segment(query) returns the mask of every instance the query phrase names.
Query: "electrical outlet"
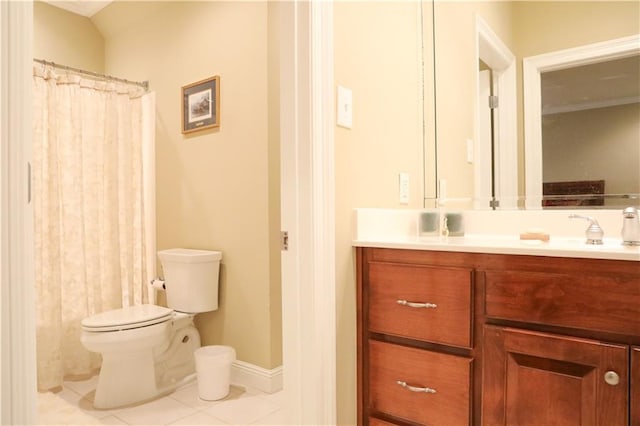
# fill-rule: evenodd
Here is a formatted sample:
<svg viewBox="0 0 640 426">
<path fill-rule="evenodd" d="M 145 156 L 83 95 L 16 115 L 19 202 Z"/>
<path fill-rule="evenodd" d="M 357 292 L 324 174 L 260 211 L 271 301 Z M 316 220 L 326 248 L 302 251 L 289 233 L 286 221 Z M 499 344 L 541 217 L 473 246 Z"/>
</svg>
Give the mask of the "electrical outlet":
<svg viewBox="0 0 640 426">
<path fill-rule="evenodd" d="M 409 204 L 409 173 L 399 173 L 399 200 L 400 204 Z"/>
</svg>

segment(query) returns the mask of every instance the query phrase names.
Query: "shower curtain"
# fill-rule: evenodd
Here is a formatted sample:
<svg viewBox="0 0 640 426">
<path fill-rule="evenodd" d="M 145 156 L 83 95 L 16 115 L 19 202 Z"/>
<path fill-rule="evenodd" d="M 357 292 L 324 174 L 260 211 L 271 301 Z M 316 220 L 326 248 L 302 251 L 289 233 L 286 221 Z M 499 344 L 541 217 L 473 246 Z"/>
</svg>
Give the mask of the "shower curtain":
<svg viewBox="0 0 640 426">
<path fill-rule="evenodd" d="M 86 351 L 80 341 L 81 319 L 106 310 L 148 302 L 153 293 L 147 284 L 155 272 L 154 126 L 155 96 L 136 86 L 93 80 L 67 73 L 58 73 L 48 66 L 34 65 L 34 148 L 33 178 L 36 302 L 38 390 L 48 390 L 61 386 L 64 378 L 85 377 L 97 370 L 100 364 L 100 356 Z"/>
</svg>

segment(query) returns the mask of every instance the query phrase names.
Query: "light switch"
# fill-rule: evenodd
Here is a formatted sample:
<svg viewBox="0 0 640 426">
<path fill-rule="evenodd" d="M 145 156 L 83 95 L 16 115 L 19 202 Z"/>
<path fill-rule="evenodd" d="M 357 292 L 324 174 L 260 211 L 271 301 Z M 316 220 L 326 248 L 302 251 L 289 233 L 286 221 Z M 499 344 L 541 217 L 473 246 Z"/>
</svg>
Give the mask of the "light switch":
<svg viewBox="0 0 640 426">
<path fill-rule="evenodd" d="M 352 90 L 345 88 L 341 86 L 337 86 L 337 125 L 350 129 L 352 128 L 353 103 L 353 99 Z"/>
<path fill-rule="evenodd" d="M 467 139 L 466 142 L 466 162 L 470 164 L 474 162 L 474 143 L 472 139 Z"/>
</svg>

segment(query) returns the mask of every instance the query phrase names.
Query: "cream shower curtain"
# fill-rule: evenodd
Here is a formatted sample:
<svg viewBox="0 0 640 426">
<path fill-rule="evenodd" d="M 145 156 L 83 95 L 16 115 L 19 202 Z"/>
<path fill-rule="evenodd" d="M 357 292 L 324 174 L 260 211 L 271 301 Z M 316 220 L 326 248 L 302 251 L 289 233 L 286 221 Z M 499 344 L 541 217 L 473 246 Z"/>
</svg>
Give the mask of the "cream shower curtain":
<svg viewBox="0 0 640 426">
<path fill-rule="evenodd" d="M 37 302 L 37 349 L 38 389 L 46 390 L 61 386 L 64 377 L 85 376 L 95 371 L 100 365 L 100 356 L 87 351 L 80 342 L 81 320 L 87 316 L 107 310 L 149 301 L 148 282 L 155 272 L 154 139 L 154 94 L 147 94 L 139 87 L 82 78 L 78 75 L 59 73 L 49 67 L 34 65 L 34 150 L 33 179 L 36 298 Z"/>
</svg>

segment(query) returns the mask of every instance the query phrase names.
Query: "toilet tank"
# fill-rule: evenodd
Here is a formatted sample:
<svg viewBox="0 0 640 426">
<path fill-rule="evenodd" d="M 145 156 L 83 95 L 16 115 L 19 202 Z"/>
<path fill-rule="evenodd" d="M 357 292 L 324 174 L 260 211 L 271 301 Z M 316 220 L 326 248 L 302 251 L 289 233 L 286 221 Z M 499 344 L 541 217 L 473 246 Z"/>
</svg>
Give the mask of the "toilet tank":
<svg viewBox="0 0 640 426">
<path fill-rule="evenodd" d="M 212 251 L 176 248 L 159 251 L 158 256 L 161 262 L 164 274 L 167 302 L 168 307 L 180 312 L 197 313 L 218 310 L 219 271 L 222 254 L 218 251 Z"/>
</svg>

